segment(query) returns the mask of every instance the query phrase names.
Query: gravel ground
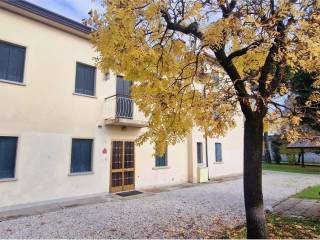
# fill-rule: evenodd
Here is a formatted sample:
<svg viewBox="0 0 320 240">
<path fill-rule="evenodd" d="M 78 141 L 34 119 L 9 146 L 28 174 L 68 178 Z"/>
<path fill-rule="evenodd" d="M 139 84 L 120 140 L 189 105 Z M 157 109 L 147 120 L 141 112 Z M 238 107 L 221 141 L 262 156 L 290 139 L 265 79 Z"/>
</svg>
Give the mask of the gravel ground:
<svg viewBox="0 0 320 240">
<path fill-rule="evenodd" d="M 162 192 L 146 196 L 122 200 L 113 198 L 110 202 L 71 208 L 39 215 L 0 222 L 0 238 L 177 238 L 181 237 L 190 238 L 204 237 L 203 232 L 210 232 L 209 237 L 219 237 L 224 229 L 244 222 L 244 210 L 242 186 L 242 178 L 218 183 L 201 184 L 191 187 L 166 192 Z M 306 187 L 320 182 L 320 175 L 313 175 L 271 172 L 265 172 L 263 176 L 265 205 L 269 206 L 301 190 Z"/>
</svg>

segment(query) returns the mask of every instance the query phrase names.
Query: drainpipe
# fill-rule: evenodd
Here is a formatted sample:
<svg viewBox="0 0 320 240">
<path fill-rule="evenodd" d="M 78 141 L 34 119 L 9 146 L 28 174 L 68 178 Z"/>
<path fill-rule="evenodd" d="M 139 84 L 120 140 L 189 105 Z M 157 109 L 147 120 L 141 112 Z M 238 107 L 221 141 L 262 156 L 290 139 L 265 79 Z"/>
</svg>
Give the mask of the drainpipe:
<svg viewBox="0 0 320 240">
<path fill-rule="evenodd" d="M 206 158 L 206 166 L 208 170 L 208 181 L 209 179 L 209 175 L 210 177 L 209 172 L 208 155 L 208 139 L 206 135 L 205 137 L 205 144 Z M 203 93 L 203 94 L 206 99 L 206 89 L 204 86 Z"/>
<path fill-rule="evenodd" d="M 205 137 L 205 144 L 206 158 L 206 166 L 208 169 L 208 181 L 210 178 L 209 179 L 210 174 L 209 176 L 209 171 L 208 156 L 208 139 L 206 135 Z"/>
<path fill-rule="evenodd" d="M 193 154 L 194 154 L 193 147 L 193 140 L 192 129 L 191 131 L 187 138 L 187 143 L 188 161 L 188 181 L 191 183 L 197 183 L 197 167 Z"/>
</svg>

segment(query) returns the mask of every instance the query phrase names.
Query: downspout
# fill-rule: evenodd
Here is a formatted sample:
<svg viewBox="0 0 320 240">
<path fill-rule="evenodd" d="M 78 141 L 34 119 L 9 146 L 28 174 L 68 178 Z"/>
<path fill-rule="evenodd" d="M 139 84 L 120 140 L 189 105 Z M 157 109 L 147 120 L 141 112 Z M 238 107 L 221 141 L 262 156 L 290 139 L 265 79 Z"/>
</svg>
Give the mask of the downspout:
<svg viewBox="0 0 320 240">
<path fill-rule="evenodd" d="M 206 166 L 208 170 L 208 181 L 210 178 L 209 175 L 210 177 L 209 171 L 208 156 L 208 139 L 206 135 L 205 137 L 205 144 L 206 158 Z"/>
<path fill-rule="evenodd" d="M 209 171 L 208 156 L 208 138 L 209 137 L 205 136 L 205 144 L 206 160 L 206 166 L 208 170 L 208 180 L 210 179 L 209 176 L 210 176 Z M 204 86 L 203 93 L 205 99 L 206 97 L 206 89 Z"/>
</svg>

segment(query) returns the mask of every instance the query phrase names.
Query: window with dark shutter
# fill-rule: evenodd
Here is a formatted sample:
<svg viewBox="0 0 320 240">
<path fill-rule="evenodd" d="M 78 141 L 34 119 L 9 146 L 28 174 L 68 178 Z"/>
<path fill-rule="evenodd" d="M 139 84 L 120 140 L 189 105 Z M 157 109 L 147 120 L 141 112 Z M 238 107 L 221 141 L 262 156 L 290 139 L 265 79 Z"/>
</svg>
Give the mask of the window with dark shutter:
<svg viewBox="0 0 320 240">
<path fill-rule="evenodd" d="M 203 162 L 203 147 L 202 142 L 197 142 L 197 162 L 198 164 L 202 164 Z"/>
<path fill-rule="evenodd" d="M 27 48 L 18 46 L 6 42 L 0 41 L 0 79 L 13 82 L 22 83 L 23 81 L 25 58 L 26 49 Z"/>
<path fill-rule="evenodd" d="M 92 170 L 92 148 L 93 140 L 91 139 L 73 139 L 72 142 L 72 146 L 71 167 L 71 173 L 91 172 Z"/>
<path fill-rule="evenodd" d="M 116 117 L 119 118 L 123 118 L 132 119 L 133 117 L 133 112 L 134 108 L 133 101 L 130 97 L 131 82 L 126 80 L 121 76 L 118 75 L 116 81 L 116 104 L 117 102 L 116 109 Z"/>
<path fill-rule="evenodd" d="M 155 166 L 158 167 L 163 167 L 168 166 L 167 156 L 168 156 L 167 152 L 168 152 L 166 147 L 165 153 L 161 156 L 155 156 Z"/>
<path fill-rule="evenodd" d="M 0 179 L 13 178 L 15 177 L 15 164 L 16 160 L 17 142 L 18 137 L 0 137 Z"/>
<path fill-rule="evenodd" d="M 215 158 L 216 162 L 222 162 L 222 147 L 221 143 L 215 143 Z"/>
<path fill-rule="evenodd" d="M 118 74 L 117 78 L 116 87 L 116 94 L 119 96 L 126 97 L 130 97 L 130 94 L 131 82 L 124 79 L 123 76 L 119 76 Z"/>
<path fill-rule="evenodd" d="M 77 63 L 76 70 L 76 75 L 75 92 L 81 94 L 93 96 L 95 95 L 95 76 L 96 68 L 91 66 L 80 63 Z"/>
</svg>

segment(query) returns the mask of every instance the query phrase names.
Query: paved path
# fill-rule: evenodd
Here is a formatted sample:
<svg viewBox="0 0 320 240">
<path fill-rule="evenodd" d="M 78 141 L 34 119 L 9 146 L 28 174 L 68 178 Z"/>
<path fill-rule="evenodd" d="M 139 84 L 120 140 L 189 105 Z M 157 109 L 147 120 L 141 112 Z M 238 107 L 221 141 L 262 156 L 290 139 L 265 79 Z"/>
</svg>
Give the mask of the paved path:
<svg viewBox="0 0 320 240">
<path fill-rule="evenodd" d="M 0 222 L 0 238 L 175 238 L 179 237 L 194 238 L 201 236 L 204 231 L 211 231 L 211 238 L 220 236 L 223 228 L 244 222 L 244 211 L 242 187 L 242 179 L 228 181 L 217 183 L 200 184 L 193 187 L 185 188 L 167 192 L 162 192 L 132 199 L 119 200 L 115 199 L 109 202 L 66 209 L 34 216 Z M 301 190 L 306 187 L 320 182 L 320 175 L 313 175 L 271 172 L 265 172 L 263 176 L 265 205 L 271 205 Z"/>
<path fill-rule="evenodd" d="M 279 213 L 286 216 L 298 216 L 311 218 L 318 219 L 320 220 L 320 201 L 316 200 L 299 199 L 295 198 L 290 198 L 281 202 L 274 208 L 275 212 Z"/>
</svg>

